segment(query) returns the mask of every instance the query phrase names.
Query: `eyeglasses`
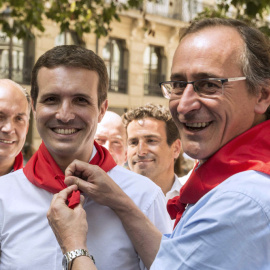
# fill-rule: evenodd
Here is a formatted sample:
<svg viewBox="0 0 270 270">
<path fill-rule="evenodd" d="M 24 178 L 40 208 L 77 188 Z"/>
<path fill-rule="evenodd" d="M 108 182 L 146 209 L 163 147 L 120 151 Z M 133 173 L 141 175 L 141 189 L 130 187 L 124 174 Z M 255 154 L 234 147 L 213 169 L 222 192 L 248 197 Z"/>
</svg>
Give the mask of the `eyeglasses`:
<svg viewBox="0 0 270 270">
<path fill-rule="evenodd" d="M 193 86 L 194 91 L 200 96 L 205 97 L 214 97 L 218 95 L 223 94 L 224 87 L 224 83 L 237 81 L 246 80 L 246 77 L 236 77 L 232 78 L 210 78 L 187 82 L 188 81 L 167 81 L 159 83 L 160 86 L 162 90 L 164 97 L 168 99 L 177 99 L 181 98 L 188 84 L 192 84 Z"/>
</svg>

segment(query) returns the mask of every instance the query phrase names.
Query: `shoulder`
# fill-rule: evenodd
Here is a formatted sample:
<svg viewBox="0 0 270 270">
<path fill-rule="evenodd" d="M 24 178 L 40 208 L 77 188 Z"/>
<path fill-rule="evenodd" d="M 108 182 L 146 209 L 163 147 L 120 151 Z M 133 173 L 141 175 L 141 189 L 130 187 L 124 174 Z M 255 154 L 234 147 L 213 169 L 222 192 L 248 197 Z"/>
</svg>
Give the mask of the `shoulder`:
<svg viewBox="0 0 270 270">
<path fill-rule="evenodd" d="M 258 226 L 259 222 L 263 226 L 268 226 L 270 219 L 270 197 L 266 191 L 270 189 L 270 176 L 256 171 L 248 171 L 244 172 L 238 173 L 229 178 L 205 195 L 195 204 L 189 206 L 183 216 L 182 220 L 188 223 L 194 221 L 198 222 L 205 219 L 209 221 L 211 220 L 220 226 L 221 224 L 232 227 L 242 226 L 245 222 L 245 227 L 250 229 L 254 226 Z M 268 228 L 269 234 L 270 232 L 270 228 Z"/>
<path fill-rule="evenodd" d="M 166 251 L 170 246 L 170 250 L 178 250 L 170 256 L 177 258 L 178 254 L 182 254 L 179 260 L 179 265 L 185 262 L 187 258 L 191 266 L 195 269 L 200 269 L 201 264 L 205 265 L 205 269 L 213 269 L 217 266 L 223 269 L 261 269 L 267 269 L 269 262 L 267 259 L 270 255 L 270 229 L 269 225 L 270 219 L 270 199 L 269 192 L 265 192 L 270 189 L 270 179 L 269 175 L 253 171 L 248 171 L 236 174 L 229 178 L 205 195 L 195 205 L 189 205 L 171 236 L 171 239 L 162 242 L 161 249 L 166 246 Z"/>
<path fill-rule="evenodd" d="M 249 170 L 250 171 L 241 172 L 234 175 L 229 178 L 214 189 L 213 188 L 212 194 L 208 194 L 216 198 L 230 196 L 230 194 L 237 194 L 247 200 L 252 200 L 263 208 L 270 209 L 270 198 L 268 194 L 265 190 L 270 190 L 270 175 L 265 174 L 257 171 Z M 236 199 L 233 198 L 231 199 L 237 203 Z"/>
<path fill-rule="evenodd" d="M 27 179 L 26 178 L 23 172 L 23 169 L 20 169 L 18 170 L 2 176 L 0 178 L 0 186 L 2 187 L 6 186 L 13 185 L 13 182 L 19 181 L 23 179 Z"/>
</svg>

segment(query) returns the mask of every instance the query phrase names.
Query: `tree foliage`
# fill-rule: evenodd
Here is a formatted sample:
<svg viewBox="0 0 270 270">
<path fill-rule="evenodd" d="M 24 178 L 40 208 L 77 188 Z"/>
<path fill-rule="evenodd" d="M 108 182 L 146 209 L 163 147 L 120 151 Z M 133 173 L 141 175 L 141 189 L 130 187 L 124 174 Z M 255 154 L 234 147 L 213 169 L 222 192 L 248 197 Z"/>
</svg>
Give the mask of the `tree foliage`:
<svg viewBox="0 0 270 270">
<path fill-rule="evenodd" d="M 205 8 L 204 11 L 198 14 L 195 19 L 196 20 L 207 17 L 216 17 L 233 18 L 242 20 L 252 25 L 257 27 L 266 34 L 270 37 L 270 33 L 269 22 L 265 21 L 266 16 L 269 16 L 270 6 L 270 0 L 216 0 L 217 4 L 211 8 L 209 7 Z"/>
<path fill-rule="evenodd" d="M 124 1 L 118 0 L 5 0 L 7 1 L 0 0 L 0 24 L 2 27 L 2 32 L 6 32 L 8 36 L 15 35 L 19 38 L 33 38 L 35 29 L 43 33 L 45 29 L 44 22 L 46 18 L 58 23 L 60 28 L 61 32 L 72 30 L 76 32 L 81 38 L 84 33 L 94 32 L 99 36 L 106 36 L 111 29 L 110 26 L 112 20 L 120 20 L 118 13 L 122 10 L 126 10 L 132 8 L 138 8 L 142 6 L 143 0 L 128 0 Z"/>
</svg>

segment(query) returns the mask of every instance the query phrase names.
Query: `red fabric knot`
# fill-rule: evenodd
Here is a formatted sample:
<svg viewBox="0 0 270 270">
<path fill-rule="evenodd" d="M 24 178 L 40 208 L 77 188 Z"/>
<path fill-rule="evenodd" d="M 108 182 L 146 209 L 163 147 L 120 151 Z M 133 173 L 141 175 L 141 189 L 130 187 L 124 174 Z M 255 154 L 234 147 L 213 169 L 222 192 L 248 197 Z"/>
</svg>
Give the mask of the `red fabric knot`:
<svg viewBox="0 0 270 270">
<path fill-rule="evenodd" d="M 167 206 L 167 210 L 172 220 L 176 219 L 174 226 L 174 229 L 180 219 L 182 215 L 185 210 L 186 206 L 186 204 L 181 203 L 179 199 L 180 197 L 181 196 L 177 196 L 173 198 L 168 200 Z"/>
<path fill-rule="evenodd" d="M 50 154 L 45 145 L 43 141 L 38 150 L 27 163 L 23 170 L 24 174 L 30 182 L 36 186 L 54 194 L 59 192 L 63 189 L 67 187 L 64 182 L 65 176 L 59 167 Z M 90 162 L 93 165 L 97 165 L 106 172 L 107 172 L 116 166 L 116 164 L 114 160 L 110 154 L 107 149 L 94 142 L 94 146 L 98 149 L 96 154 Z M 68 199 L 68 206 L 73 209 L 80 201 L 80 191 L 77 190 L 72 192 Z"/>
</svg>

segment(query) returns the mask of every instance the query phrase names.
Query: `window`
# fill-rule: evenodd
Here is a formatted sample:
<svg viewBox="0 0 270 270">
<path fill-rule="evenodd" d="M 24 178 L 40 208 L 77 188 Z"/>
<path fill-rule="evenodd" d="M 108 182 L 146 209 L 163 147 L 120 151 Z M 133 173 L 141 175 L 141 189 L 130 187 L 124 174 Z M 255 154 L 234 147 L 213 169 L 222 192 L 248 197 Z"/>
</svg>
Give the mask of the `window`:
<svg viewBox="0 0 270 270">
<path fill-rule="evenodd" d="M 162 96 L 162 92 L 159 86 L 159 82 L 164 81 L 165 79 L 165 73 L 166 67 L 165 69 L 166 62 L 165 58 L 163 55 L 163 50 L 161 47 L 151 46 L 151 45 L 146 48 L 144 55 L 144 95 Z"/>
<path fill-rule="evenodd" d="M 20 40 L 15 36 L 10 38 L 4 33 L 0 32 L 0 78 L 8 78 L 20 83 L 26 84 L 30 84 L 31 72 L 34 62 L 34 40 Z"/>
<path fill-rule="evenodd" d="M 105 46 L 102 51 L 102 57 L 105 62 L 109 76 L 109 91 L 123 93 L 127 93 L 128 79 L 128 52 L 125 45 L 125 41 L 117 39 L 110 38 Z"/>
<path fill-rule="evenodd" d="M 66 31 L 62 33 L 61 33 L 56 37 L 55 42 L 55 46 L 64 45 L 79 45 L 83 46 L 85 45 L 81 38 L 73 31 Z"/>
</svg>

